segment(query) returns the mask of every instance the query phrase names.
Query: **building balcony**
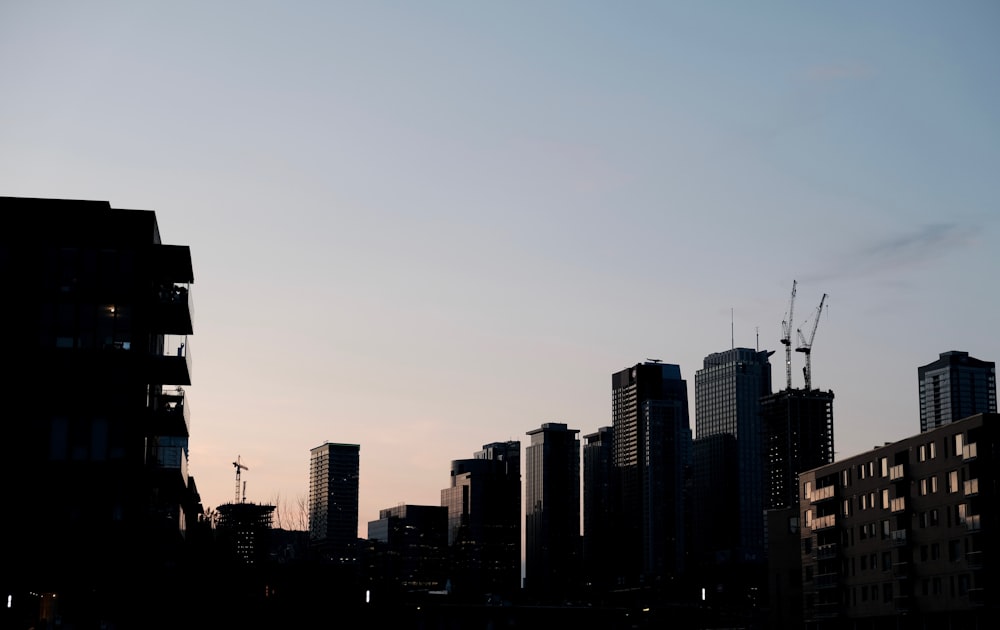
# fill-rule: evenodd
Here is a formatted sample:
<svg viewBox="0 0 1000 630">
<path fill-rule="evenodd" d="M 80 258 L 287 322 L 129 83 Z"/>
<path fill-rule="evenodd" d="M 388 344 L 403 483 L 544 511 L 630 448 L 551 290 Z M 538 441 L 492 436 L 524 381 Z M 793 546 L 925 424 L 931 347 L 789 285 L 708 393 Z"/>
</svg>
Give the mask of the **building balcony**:
<svg viewBox="0 0 1000 630">
<path fill-rule="evenodd" d="M 164 283 L 194 283 L 192 262 L 189 246 L 159 244 L 153 247 L 150 261 L 154 278 Z"/>
<path fill-rule="evenodd" d="M 970 588 L 967 592 L 970 604 L 977 606 L 982 606 L 986 604 L 985 589 L 981 588 Z"/>
<path fill-rule="evenodd" d="M 192 334 L 194 313 L 193 297 L 190 285 L 169 283 L 160 286 L 157 292 L 157 300 L 151 314 L 151 326 L 154 331 L 166 334 Z"/>
<path fill-rule="evenodd" d="M 980 515 L 976 514 L 971 514 L 966 516 L 962 519 L 963 523 L 968 531 L 974 532 L 978 532 L 981 528 L 981 524 Z"/>
<path fill-rule="evenodd" d="M 969 497 L 975 496 L 979 494 L 979 488 L 978 479 L 971 479 L 965 481 L 963 485 L 963 490 L 964 496 Z"/>
<path fill-rule="evenodd" d="M 907 534 L 907 530 L 903 529 L 898 530 L 892 530 L 890 533 L 890 542 L 892 546 L 903 546 L 907 544 L 908 537 Z"/>
<path fill-rule="evenodd" d="M 179 491 L 187 487 L 188 479 L 188 437 L 164 436 L 152 436 L 147 438 L 146 461 L 147 466 L 156 476 L 160 487 L 168 491 Z"/>
<path fill-rule="evenodd" d="M 905 464 L 898 464 L 890 467 L 889 472 L 890 481 L 895 481 L 902 480 L 905 475 Z"/>
<path fill-rule="evenodd" d="M 907 594 L 902 594 L 894 596 L 893 600 L 893 604 L 895 612 L 900 613 L 906 613 L 911 612 L 913 605 L 911 596 Z"/>
<path fill-rule="evenodd" d="M 836 514 L 828 514 L 828 515 L 817 517 L 812 520 L 811 529 L 815 531 L 831 528 L 836 525 Z"/>
<path fill-rule="evenodd" d="M 895 579 L 908 579 L 910 576 L 910 564 L 907 562 L 898 562 L 892 565 L 892 574 Z"/>
<path fill-rule="evenodd" d="M 164 335 L 162 347 L 150 356 L 149 375 L 149 382 L 162 385 L 191 385 L 191 375 L 192 365 L 190 341 L 187 335 Z"/>
<path fill-rule="evenodd" d="M 897 497 L 890 500 L 890 511 L 894 514 L 899 513 L 905 511 L 906 507 L 906 497 Z"/>
<path fill-rule="evenodd" d="M 167 436 L 181 436 L 186 437 L 190 436 L 190 409 L 183 389 L 178 387 L 152 396 L 150 408 L 152 415 L 152 421 L 151 434 Z"/>
<path fill-rule="evenodd" d="M 836 493 L 836 486 L 832 485 L 819 488 L 817 488 L 812 491 L 810 496 L 810 500 L 812 503 L 816 503 L 834 498 Z"/>
<path fill-rule="evenodd" d="M 969 461 L 973 460 L 977 458 L 977 443 L 973 442 L 963 446 L 962 453 L 963 461 Z"/>
<path fill-rule="evenodd" d="M 983 569 L 983 552 L 979 549 L 974 551 L 969 551 L 965 556 L 966 562 L 969 568 L 974 570 Z"/>
<path fill-rule="evenodd" d="M 824 574 L 817 574 L 814 579 L 814 584 L 817 589 L 825 589 L 836 588 L 840 582 L 840 573 L 826 573 Z"/>
<path fill-rule="evenodd" d="M 815 558 L 818 560 L 825 560 L 837 557 L 839 550 L 838 543 L 828 543 L 830 544 L 817 545 L 815 553 Z"/>
</svg>

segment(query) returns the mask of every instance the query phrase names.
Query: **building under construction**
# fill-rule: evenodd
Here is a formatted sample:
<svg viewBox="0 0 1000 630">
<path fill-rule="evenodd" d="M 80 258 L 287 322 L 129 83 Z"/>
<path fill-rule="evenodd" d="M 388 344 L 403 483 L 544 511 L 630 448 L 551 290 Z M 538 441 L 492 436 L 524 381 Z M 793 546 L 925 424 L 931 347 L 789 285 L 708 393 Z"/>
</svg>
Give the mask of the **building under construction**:
<svg viewBox="0 0 1000 630">
<path fill-rule="evenodd" d="M 798 476 L 800 472 L 834 462 L 833 391 L 787 389 L 761 398 L 760 404 L 765 456 L 765 509 L 775 509 L 795 506 L 799 503 Z"/>
<path fill-rule="evenodd" d="M 267 558 L 269 551 L 270 535 L 272 528 L 272 519 L 275 506 L 242 502 L 218 505 L 218 520 L 216 524 L 216 532 L 221 546 L 228 551 L 237 562 L 248 565 L 262 564 Z"/>
</svg>

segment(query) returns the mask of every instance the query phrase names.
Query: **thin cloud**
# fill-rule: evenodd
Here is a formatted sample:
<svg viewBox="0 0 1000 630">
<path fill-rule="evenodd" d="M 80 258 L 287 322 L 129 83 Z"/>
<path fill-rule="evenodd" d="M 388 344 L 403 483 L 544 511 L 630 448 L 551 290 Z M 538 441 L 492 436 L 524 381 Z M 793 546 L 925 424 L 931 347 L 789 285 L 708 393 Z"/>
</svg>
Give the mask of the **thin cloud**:
<svg viewBox="0 0 1000 630">
<path fill-rule="evenodd" d="M 837 262 L 826 269 L 810 275 L 806 279 L 813 281 L 869 276 L 917 266 L 930 260 L 940 258 L 974 243 L 974 236 L 979 230 L 978 226 L 949 223 L 938 223 L 921 226 L 910 232 L 889 237 L 843 253 Z"/>
</svg>

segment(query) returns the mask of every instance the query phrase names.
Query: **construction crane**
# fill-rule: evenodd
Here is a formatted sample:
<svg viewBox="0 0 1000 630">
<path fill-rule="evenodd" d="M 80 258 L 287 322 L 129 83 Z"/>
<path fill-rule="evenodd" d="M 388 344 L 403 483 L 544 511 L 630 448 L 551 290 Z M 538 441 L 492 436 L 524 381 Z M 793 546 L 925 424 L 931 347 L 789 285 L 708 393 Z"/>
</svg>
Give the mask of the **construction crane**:
<svg viewBox="0 0 1000 630">
<path fill-rule="evenodd" d="M 242 464 L 239 455 L 233 464 L 235 471 L 235 503 L 241 503 L 241 498 L 240 494 L 241 486 L 241 470 L 248 470 L 248 467 Z M 242 486 L 243 490 L 243 501 L 245 501 L 245 482 Z"/>
<path fill-rule="evenodd" d="M 793 284 L 786 319 L 782 321 L 782 334 L 781 343 L 785 345 L 786 365 L 786 388 L 790 390 L 792 386 L 791 367 L 791 350 L 793 322 L 793 311 L 797 285 L 797 281 L 793 280 Z"/>
<path fill-rule="evenodd" d="M 795 351 L 804 353 L 805 357 L 805 364 L 803 371 L 806 391 L 811 390 L 811 351 L 816 331 L 820 317 L 827 294 L 823 294 L 819 305 L 816 311 L 811 331 L 808 340 L 804 337 L 801 329 L 797 329 L 799 343 Z"/>
</svg>

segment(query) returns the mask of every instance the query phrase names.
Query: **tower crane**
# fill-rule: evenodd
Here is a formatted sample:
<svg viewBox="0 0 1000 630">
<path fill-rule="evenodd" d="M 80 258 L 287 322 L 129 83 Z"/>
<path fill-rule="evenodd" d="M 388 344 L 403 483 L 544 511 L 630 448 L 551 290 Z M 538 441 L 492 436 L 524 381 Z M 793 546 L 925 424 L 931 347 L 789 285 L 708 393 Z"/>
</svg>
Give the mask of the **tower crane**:
<svg viewBox="0 0 1000 630">
<path fill-rule="evenodd" d="M 804 353 L 805 357 L 805 365 L 803 369 L 805 384 L 805 388 L 807 391 L 811 389 L 811 351 L 816 331 L 820 317 L 827 294 L 824 293 L 815 314 L 813 325 L 808 340 L 804 336 L 801 329 L 797 329 L 799 343 L 795 351 Z"/>
<path fill-rule="evenodd" d="M 790 390 L 792 386 L 791 369 L 791 342 L 793 323 L 793 311 L 797 285 L 797 281 L 793 279 L 793 284 L 786 319 L 782 321 L 782 334 L 781 343 L 785 345 L 786 365 L 786 388 Z"/>
<path fill-rule="evenodd" d="M 241 489 L 241 470 L 248 470 L 248 467 L 242 464 L 238 454 L 237 460 L 233 464 L 235 471 L 235 475 L 236 479 L 235 484 L 235 503 L 241 503 L 240 491 Z M 244 492 L 244 502 L 245 500 L 245 482 L 243 486 Z"/>
</svg>

